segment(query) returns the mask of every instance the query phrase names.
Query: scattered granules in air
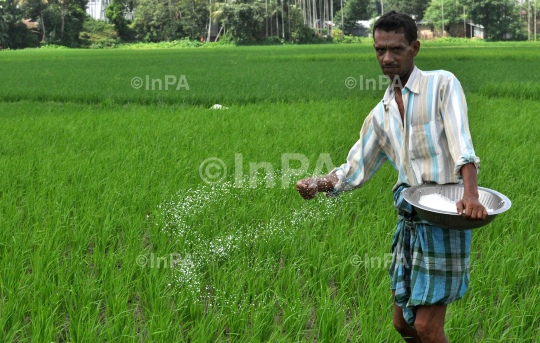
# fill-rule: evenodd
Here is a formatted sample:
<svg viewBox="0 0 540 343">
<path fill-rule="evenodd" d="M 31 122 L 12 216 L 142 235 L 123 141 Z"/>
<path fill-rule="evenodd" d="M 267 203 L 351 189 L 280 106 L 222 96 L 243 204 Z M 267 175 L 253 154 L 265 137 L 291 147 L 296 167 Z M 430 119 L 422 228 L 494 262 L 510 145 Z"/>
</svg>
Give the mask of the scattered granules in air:
<svg viewBox="0 0 540 343">
<path fill-rule="evenodd" d="M 449 212 L 457 213 L 457 208 L 456 204 L 457 202 L 450 199 L 439 194 L 431 194 L 427 195 L 420 196 L 419 203 L 420 205 L 428 207 L 432 209 Z M 493 212 L 494 209 L 486 208 L 487 212 Z"/>
</svg>

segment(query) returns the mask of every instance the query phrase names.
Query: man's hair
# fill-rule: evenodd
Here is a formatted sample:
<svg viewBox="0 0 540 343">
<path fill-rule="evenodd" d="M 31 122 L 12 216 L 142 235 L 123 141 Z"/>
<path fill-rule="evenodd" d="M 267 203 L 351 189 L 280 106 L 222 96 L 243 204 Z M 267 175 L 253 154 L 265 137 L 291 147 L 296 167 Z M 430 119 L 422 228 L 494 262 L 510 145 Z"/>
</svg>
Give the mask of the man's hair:
<svg viewBox="0 0 540 343">
<path fill-rule="evenodd" d="M 409 43 L 409 46 L 413 42 L 417 40 L 417 26 L 414 20 L 409 16 L 392 10 L 379 18 L 375 23 L 373 27 L 373 38 L 375 38 L 375 30 L 382 30 L 388 32 L 393 31 L 397 31 L 403 28 L 405 37 Z"/>
</svg>

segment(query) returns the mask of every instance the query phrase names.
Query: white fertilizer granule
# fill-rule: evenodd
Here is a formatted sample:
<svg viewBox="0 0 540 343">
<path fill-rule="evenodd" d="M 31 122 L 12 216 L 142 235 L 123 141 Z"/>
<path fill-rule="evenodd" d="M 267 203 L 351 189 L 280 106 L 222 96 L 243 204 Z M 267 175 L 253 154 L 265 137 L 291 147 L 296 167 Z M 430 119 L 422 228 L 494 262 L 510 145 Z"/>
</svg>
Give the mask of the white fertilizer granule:
<svg viewBox="0 0 540 343">
<path fill-rule="evenodd" d="M 218 104 L 213 105 L 210 109 L 227 109 L 229 108 L 222 105 Z"/>
<path fill-rule="evenodd" d="M 457 209 L 456 202 L 445 197 L 439 194 L 430 194 L 428 195 L 424 195 L 420 197 L 419 202 L 420 205 L 428 207 L 437 210 L 449 212 L 457 213 Z M 486 208 L 487 212 L 493 212 L 493 209 Z"/>
</svg>

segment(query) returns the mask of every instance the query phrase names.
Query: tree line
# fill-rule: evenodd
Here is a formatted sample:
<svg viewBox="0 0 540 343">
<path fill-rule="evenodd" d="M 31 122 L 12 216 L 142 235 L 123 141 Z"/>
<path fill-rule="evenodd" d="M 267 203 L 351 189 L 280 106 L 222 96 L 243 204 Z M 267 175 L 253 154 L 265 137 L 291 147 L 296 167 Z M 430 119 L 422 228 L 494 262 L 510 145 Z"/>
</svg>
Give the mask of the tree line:
<svg viewBox="0 0 540 343">
<path fill-rule="evenodd" d="M 155 42 L 188 39 L 208 42 L 212 40 L 233 41 L 240 43 L 290 42 L 301 43 L 311 43 L 331 40 L 351 34 L 358 20 L 368 20 L 392 10 L 412 15 L 418 21 L 424 20 L 438 29 L 470 20 L 484 26 L 484 37 L 489 40 L 500 40 L 509 32 L 515 40 L 527 39 L 533 31 L 531 27 L 536 25 L 536 0 L 369 0 L 112 0 L 106 9 L 106 17 L 122 41 Z M 51 44 L 78 46 L 85 23 L 94 20 L 85 12 L 89 0 L 2 0 L 0 4 L 0 48 L 20 48 Z M 134 11 L 133 21 L 126 19 L 125 13 Z M 217 35 L 211 35 L 212 24 L 219 29 Z M 23 19 L 30 19 L 35 27 L 22 23 Z"/>
</svg>

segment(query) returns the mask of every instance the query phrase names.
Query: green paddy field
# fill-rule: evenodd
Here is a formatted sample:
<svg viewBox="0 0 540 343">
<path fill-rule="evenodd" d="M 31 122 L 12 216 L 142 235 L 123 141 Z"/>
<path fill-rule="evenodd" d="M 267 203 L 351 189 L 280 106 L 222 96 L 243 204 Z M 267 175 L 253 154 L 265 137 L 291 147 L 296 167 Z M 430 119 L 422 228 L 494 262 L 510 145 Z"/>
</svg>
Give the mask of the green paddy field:
<svg viewBox="0 0 540 343">
<path fill-rule="evenodd" d="M 392 302 L 386 259 L 390 251 L 397 215 L 392 203 L 392 188 L 398 176 L 388 163 L 363 187 L 333 200 L 320 195 L 312 201 L 303 200 L 295 190 L 296 180 L 313 174 L 321 154 L 336 167 L 344 162 L 367 114 L 380 100 L 385 90 L 345 86 L 348 78 L 378 79 L 381 72 L 371 45 L 350 45 L 235 47 L 204 49 L 126 50 L 38 50 L 0 51 L 0 342 L 401 342 L 392 325 Z M 449 70 L 457 76 L 466 92 L 471 132 L 477 155 L 482 159 L 478 185 L 500 191 L 512 200 L 512 208 L 488 226 L 472 231 L 471 280 L 464 298 L 448 306 L 446 330 L 450 342 L 540 342 L 540 175 L 540 44 L 510 43 L 451 45 L 426 43 L 415 62 L 421 70 Z M 309 163 L 308 170 L 291 175 L 282 172 L 283 155 L 302 154 Z M 250 165 L 263 163 L 274 173 L 250 174 Z M 226 106 L 228 110 L 209 110 L 214 103 Z M 146 88 L 146 77 L 159 81 Z M 302 167 L 298 159 L 290 167 Z M 172 77 L 183 82 L 171 85 Z M 281 187 L 288 176 L 289 186 Z"/>
</svg>

